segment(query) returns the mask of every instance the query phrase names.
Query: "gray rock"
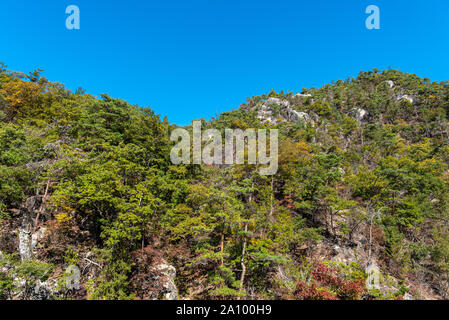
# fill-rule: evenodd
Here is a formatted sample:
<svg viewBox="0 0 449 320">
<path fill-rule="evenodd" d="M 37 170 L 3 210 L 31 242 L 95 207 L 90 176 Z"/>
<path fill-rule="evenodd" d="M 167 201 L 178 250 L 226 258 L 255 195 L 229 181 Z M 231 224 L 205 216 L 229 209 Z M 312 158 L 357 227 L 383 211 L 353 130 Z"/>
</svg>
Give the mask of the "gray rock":
<svg viewBox="0 0 449 320">
<path fill-rule="evenodd" d="M 285 112 L 286 113 L 285 116 L 287 120 L 293 122 L 297 122 L 301 121 L 305 123 L 309 123 L 312 122 L 311 118 L 307 113 L 303 112 L 299 112 L 291 108 L 287 108 Z"/>
<path fill-rule="evenodd" d="M 268 106 L 264 105 L 263 105 L 259 111 L 258 109 L 257 116 L 261 122 L 266 122 L 264 121 L 269 121 L 270 123 L 274 122 L 274 118 L 272 116 L 272 111 Z"/>
<path fill-rule="evenodd" d="M 411 294 L 407 293 L 405 293 L 403 297 L 405 301 L 406 300 L 415 300 L 413 296 Z"/>
<path fill-rule="evenodd" d="M 310 94 L 302 94 L 298 93 L 294 96 L 303 98 L 308 97 L 312 97 L 312 95 Z"/>
<path fill-rule="evenodd" d="M 388 80 L 384 82 L 387 84 L 390 89 L 392 89 L 395 85 L 395 84 L 392 80 Z"/>
<path fill-rule="evenodd" d="M 156 266 L 156 269 L 162 273 L 166 278 L 163 284 L 162 283 L 163 289 L 163 295 L 166 300 L 177 300 L 179 296 L 177 287 L 176 286 L 174 282 L 176 277 L 176 271 L 175 267 L 167 263 L 163 262 L 162 263 Z"/>
<path fill-rule="evenodd" d="M 364 118 L 365 118 L 368 113 L 366 110 L 359 108 L 358 108 L 354 111 L 356 111 L 356 118 L 359 123 L 359 125 Z"/>
<path fill-rule="evenodd" d="M 280 106 L 288 107 L 290 106 L 290 102 L 287 100 L 283 100 L 279 98 L 270 98 L 266 100 L 264 105 L 268 106 L 272 104 L 276 104 Z"/>
<path fill-rule="evenodd" d="M 284 286 L 289 288 L 292 290 L 296 289 L 295 288 L 296 283 L 295 279 L 294 279 L 288 275 L 284 267 L 280 264 L 276 266 L 276 277 Z"/>
<path fill-rule="evenodd" d="M 33 294 L 32 299 L 35 300 L 50 300 L 55 292 L 51 285 L 48 281 L 46 282 L 42 282 L 38 280 L 35 285 Z"/>
<path fill-rule="evenodd" d="M 27 300 L 51 300 L 54 295 L 58 293 L 57 287 L 57 283 L 55 280 L 51 281 L 51 280 L 44 281 L 36 280 L 33 287 L 27 288 L 30 284 L 24 279 L 16 277 L 14 279 L 14 285 L 16 289 L 15 295 Z"/>
<path fill-rule="evenodd" d="M 28 260 L 31 259 L 32 255 L 32 246 L 31 231 L 29 231 L 29 229 L 25 227 L 21 227 L 19 230 L 19 236 L 18 234 L 19 240 L 19 253 L 22 261 Z"/>
<path fill-rule="evenodd" d="M 404 95 L 400 96 L 396 99 L 399 101 L 401 101 L 405 100 L 412 104 L 414 103 L 414 98 L 408 95 Z"/>
<path fill-rule="evenodd" d="M 263 122 L 275 123 L 279 121 L 279 119 L 276 119 L 274 115 L 275 111 L 273 105 L 280 106 L 279 114 L 281 121 L 298 122 L 311 123 L 313 124 L 320 119 L 314 120 L 318 117 L 313 117 L 307 113 L 303 112 L 299 112 L 292 108 L 291 104 L 288 100 L 284 100 L 279 98 L 269 98 L 261 105 L 257 111 L 257 116 L 260 121 Z M 306 97 L 311 95 L 300 95 Z"/>
<path fill-rule="evenodd" d="M 26 285 L 26 280 L 16 277 L 14 277 L 13 282 L 15 287 L 19 289 L 22 288 L 24 288 Z"/>
<path fill-rule="evenodd" d="M 33 252 L 35 252 L 40 241 L 45 238 L 46 234 L 47 234 L 47 230 L 45 227 L 41 227 L 38 231 L 32 234 L 31 239 L 31 247 Z"/>
</svg>

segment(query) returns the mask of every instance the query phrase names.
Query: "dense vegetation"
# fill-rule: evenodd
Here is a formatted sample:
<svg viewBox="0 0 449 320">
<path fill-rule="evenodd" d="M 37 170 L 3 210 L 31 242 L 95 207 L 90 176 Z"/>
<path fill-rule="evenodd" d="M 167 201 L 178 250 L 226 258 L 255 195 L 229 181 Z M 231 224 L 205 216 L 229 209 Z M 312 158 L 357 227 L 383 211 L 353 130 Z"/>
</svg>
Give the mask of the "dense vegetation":
<svg viewBox="0 0 449 320">
<path fill-rule="evenodd" d="M 273 176 L 261 176 L 255 165 L 210 166 L 188 165 L 175 166 L 170 163 L 170 133 L 175 127 L 149 109 L 136 107 L 105 94 L 99 99 L 79 89 L 75 93 L 42 77 L 39 70 L 27 75 L 10 71 L 2 63 L 0 70 L 0 298 L 30 298 L 36 282 L 53 279 L 60 284 L 52 298 L 103 299 L 148 299 L 161 297 L 161 277 L 154 267 L 163 261 L 177 267 L 176 283 L 180 297 L 224 299 L 248 298 L 321 299 L 401 298 L 407 291 L 417 298 L 448 298 L 449 254 L 448 196 L 449 192 L 449 86 L 395 70 L 361 72 L 356 79 L 341 80 L 321 88 L 303 89 L 303 95 L 271 91 L 268 95 L 250 98 L 247 103 L 210 121 L 203 120 L 203 128 L 279 128 L 279 171 Z M 283 116 L 283 104 L 269 105 L 277 121 L 261 121 L 258 112 L 268 98 L 286 101 L 298 113 L 308 115 L 297 122 Z M 43 235 L 26 260 L 18 256 L 19 228 Z M 365 267 L 373 261 L 380 266 L 384 282 L 391 290 L 367 290 Z M 81 289 L 68 291 L 62 284 L 67 275 L 64 271 L 71 264 L 81 269 Z M 343 262 L 336 259 L 343 251 L 352 258 Z M 18 285 L 17 277 L 26 282 Z"/>
</svg>

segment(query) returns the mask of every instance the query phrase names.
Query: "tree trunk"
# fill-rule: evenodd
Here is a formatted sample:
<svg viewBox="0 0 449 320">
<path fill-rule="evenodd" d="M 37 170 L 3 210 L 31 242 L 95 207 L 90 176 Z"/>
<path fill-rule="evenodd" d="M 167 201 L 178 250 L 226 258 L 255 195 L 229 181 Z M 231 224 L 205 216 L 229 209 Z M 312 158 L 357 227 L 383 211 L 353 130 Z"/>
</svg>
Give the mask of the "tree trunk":
<svg viewBox="0 0 449 320">
<path fill-rule="evenodd" d="M 224 264 L 224 257 L 223 259 L 224 253 L 224 238 L 225 240 L 224 233 L 224 229 L 221 235 L 221 241 L 220 245 L 221 251 L 221 266 L 225 265 Z"/>
<path fill-rule="evenodd" d="M 44 194 L 42 200 L 41 205 L 36 215 L 33 227 L 33 233 L 36 231 L 38 226 L 40 214 L 43 212 L 44 208 L 44 207 L 48 193 L 49 188 L 50 184 L 50 180 L 48 180 L 46 186 Z"/>
<path fill-rule="evenodd" d="M 332 235 L 335 239 L 336 238 L 336 234 L 334 226 L 334 216 L 332 208 L 329 209 L 330 213 L 330 219 Z"/>
<path fill-rule="evenodd" d="M 241 263 L 242 271 L 240 280 L 240 284 L 243 289 L 244 283 L 246 272 L 246 266 L 244 260 L 245 255 L 246 253 L 247 239 L 246 235 L 248 228 L 248 222 L 245 222 L 245 230 L 244 228 L 245 234 L 243 240 L 242 250 Z"/>
<path fill-rule="evenodd" d="M 270 210 L 269 221 L 271 225 L 272 216 L 274 212 L 273 201 L 273 190 L 274 180 L 274 176 L 272 176 L 271 179 L 271 187 L 270 204 Z"/>
</svg>

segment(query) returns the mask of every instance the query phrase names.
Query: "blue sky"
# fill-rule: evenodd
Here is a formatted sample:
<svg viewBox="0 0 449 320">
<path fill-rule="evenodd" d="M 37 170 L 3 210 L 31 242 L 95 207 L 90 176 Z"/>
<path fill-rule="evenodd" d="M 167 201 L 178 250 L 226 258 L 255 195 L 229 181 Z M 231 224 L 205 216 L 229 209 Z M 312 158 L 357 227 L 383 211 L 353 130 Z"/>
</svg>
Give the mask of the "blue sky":
<svg viewBox="0 0 449 320">
<path fill-rule="evenodd" d="M 449 80 L 449 0 L 373 0 L 369 1 L 359 0 L 278 0 L 274 1 L 258 0 L 106 0 L 1 0 L 0 11 L 0 59 L 12 70 L 31 71 L 37 68 L 45 69 L 44 75 L 52 81 L 58 81 L 73 89 L 80 87 L 93 94 L 106 93 L 134 104 L 150 107 L 162 116 L 167 115 L 172 123 L 187 125 L 193 119 L 202 117 L 209 119 L 220 112 L 236 108 L 250 96 L 266 93 L 271 89 L 297 92 L 309 87 L 319 87 L 334 80 L 356 76 L 360 70 L 395 68 L 439 81 Z M 376 4 L 381 10 L 381 30 L 369 30 L 365 28 L 366 6 Z M 66 30 L 66 7 L 73 4 L 79 6 L 81 13 L 81 30 Z"/>
</svg>

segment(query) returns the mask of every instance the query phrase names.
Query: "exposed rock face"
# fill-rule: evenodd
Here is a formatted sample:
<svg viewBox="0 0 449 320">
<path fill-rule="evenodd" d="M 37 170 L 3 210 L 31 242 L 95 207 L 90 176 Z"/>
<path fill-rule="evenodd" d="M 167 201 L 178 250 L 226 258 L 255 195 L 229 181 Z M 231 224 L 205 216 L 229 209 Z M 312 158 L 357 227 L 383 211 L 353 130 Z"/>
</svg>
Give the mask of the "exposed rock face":
<svg viewBox="0 0 449 320">
<path fill-rule="evenodd" d="M 32 300 L 49 300 L 53 297 L 51 296 L 56 293 L 55 284 L 50 282 L 51 281 L 40 282 L 42 281 L 38 280 L 35 285 L 34 290 L 32 296 Z"/>
<path fill-rule="evenodd" d="M 298 93 L 294 96 L 299 97 L 312 97 L 312 95 L 310 94 L 302 94 Z"/>
<path fill-rule="evenodd" d="M 411 294 L 407 293 L 405 293 L 403 297 L 405 301 L 406 300 L 414 300 L 414 298 Z"/>
<path fill-rule="evenodd" d="M 391 90 L 395 85 L 395 84 L 392 80 L 388 80 L 384 83 L 386 83 Z"/>
<path fill-rule="evenodd" d="M 31 248 L 33 253 L 35 253 L 40 241 L 42 241 L 45 237 L 47 233 L 47 229 L 43 227 L 41 227 L 38 231 L 32 234 L 31 239 Z"/>
<path fill-rule="evenodd" d="M 414 98 L 408 95 L 404 95 L 400 96 L 396 99 L 399 101 L 401 101 L 405 100 L 412 104 L 414 103 Z"/>
<path fill-rule="evenodd" d="M 31 218 L 34 212 L 34 208 L 36 204 L 36 196 L 28 197 L 20 210 L 23 217 L 21 226 L 18 231 L 19 244 L 19 248 L 18 248 L 21 259 L 23 261 L 27 260 L 32 258 L 32 236 L 33 222 Z"/>
<path fill-rule="evenodd" d="M 293 122 L 297 122 L 301 121 L 305 123 L 309 123 L 312 122 L 311 118 L 307 113 L 303 112 L 299 112 L 289 107 L 288 106 L 285 110 L 284 117 L 285 117 L 287 121 Z"/>
<path fill-rule="evenodd" d="M 59 291 L 57 289 L 57 285 L 56 281 L 47 280 L 43 282 L 39 280 L 35 282 L 33 287 L 28 287 L 27 289 L 27 284 L 26 280 L 16 277 L 14 280 L 14 284 L 16 288 L 17 292 L 23 299 L 30 300 L 51 300 L 55 294 Z"/>
<path fill-rule="evenodd" d="M 22 261 L 28 260 L 32 258 L 32 244 L 31 231 L 29 231 L 29 228 L 25 227 L 21 227 L 18 232 L 19 242 L 19 253 Z"/>
<path fill-rule="evenodd" d="M 176 271 L 175 267 L 169 264 L 164 261 L 165 262 L 163 262 L 156 266 L 156 269 L 162 273 L 165 277 L 163 285 L 163 290 L 162 294 L 166 300 L 177 300 L 179 295 L 178 294 L 178 290 L 174 282 L 176 277 Z"/>
<path fill-rule="evenodd" d="M 359 124 L 360 124 L 363 119 L 365 118 L 368 113 L 366 110 L 359 108 L 355 110 L 356 112 L 356 118 Z"/>
<path fill-rule="evenodd" d="M 258 110 L 257 115 L 258 119 L 263 122 L 269 121 L 267 122 L 271 123 L 275 122 L 275 120 L 272 116 L 272 111 L 268 106 L 264 105 Z"/>
<path fill-rule="evenodd" d="M 257 116 L 259 120 L 263 122 L 276 123 L 278 120 L 275 115 L 275 111 L 273 105 L 279 106 L 278 114 L 277 116 L 282 120 L 280 121 L 299 122 L 310 123 L 314 124 L 315 122 L 310 114 L 303 112 L 299 112 L 292 108 L 291 104 L 288 100 L 284 100 L 279 98 L 269 98 L 260 107 L 257 112 Z M 311 95 L 298 95 L 304 97 L 308 97 Z"/>
<path fill-rule="evenodd" d="M 339 246 L 340 245 L 334 245 L 332 249 L 333 249 L 332 252 L 334 255 L 331 260 L 332 261 L 348 264 L 352 262 L 356 262 L 357 261 L 355 252 L 352 248 Z"/>
<path fill-rule="evenodd" d="M 286 100 L 283 100 L 279 98 L 277 98 L 271 97 L 273 98 L 268 98 L 265 103 L 265 105 L 270 106 L 268 105 L 275 104 L 282 106 L 287 107 L 291 106 L 290 105 L 290 102 Z"/>
<path fill-rule="evenodd" d="M 347 265 L 355 262 L 359 264 L 370 260 L 368 254 L 360 243 L 354 247 L 350 247 L 343 245 L 332 245 L 329 243 L 320 245 L 318 254 L 322 260 L 328 260 L 334 262 L 343 263 Z M 384 272 L 375 259 L 372 259 L 372 262 L 364 268 L 367 275 L 366 287 L 370 289 L 379 289 L 383 294 L 388 295 L 396 292 L 400 289 L 399 280 Z M 405 293 L 402 299 L 409 300 L 414 300 L 413 294 Z M 425 294 L 425 290 L 420 292 Z"/>
<path fill-rule="evenodd" d="M 284 267 L 280 263 L 276 268 L 276 275 L 275 277 L 285 286 L 291 289 L 292 290 L 294 290 L 296 284 L 295 280 L 290 277 L 287 273 Z"/>
<path fill-rule="evenodd" d="M 19 243 L 19 253 L 22 260 L 23 261 L 31 259 L 33 254 L 36 250 L 40 241 L 44 238 L 47 232 L 47 228 L 40 228 L 37 232 L 33 233 L 29 230 L 32 228 L 28 225 L 26 225 L 21 227 L 18 231 Z"/>
<path fill-rule="evenodd" d="M 268 121 L 270 123 L 275 123 L 276 119 L 273 114 L 274 113 L 273 106 L 274 105 L 280 106 L 282 108 L 289 108 L 290 106 L 290 102 L 286 100 L 283 100 L 279 98 L 270 98 L 265 101 L 265 102 L 257 112 L 257 116 L 260 120 L 264 122 Z"/>
</svg>

